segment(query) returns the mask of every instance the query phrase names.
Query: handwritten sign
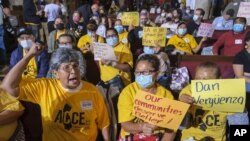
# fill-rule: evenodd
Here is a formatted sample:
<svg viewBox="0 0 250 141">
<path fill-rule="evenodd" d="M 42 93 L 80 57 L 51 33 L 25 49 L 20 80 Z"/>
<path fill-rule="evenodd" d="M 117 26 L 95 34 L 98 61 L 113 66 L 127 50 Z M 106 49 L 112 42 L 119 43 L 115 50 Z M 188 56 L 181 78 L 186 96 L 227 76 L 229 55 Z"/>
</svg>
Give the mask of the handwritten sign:
<svg viewBox="0 0 250 141">
<path fill-rule="evenodd" d="M 214 28 L 212 24 L 206 23 L 201 23 L 201 25 L 199 27 L 197 34 L 198 37 L 212 37 L 212 36 L 214 32 Z"/>
<path fill-rule="evenodd" d="M 183 119 L 190 105 L 182 102 L 169 99 L 151 94 L 143 91 L 139 91 L 136 95 L 134 103 L 133 111 L 133 115 L 140 119 L 144 120 L 144 121 L 157 126 L 170 129 L 177 130 Z"/>
<path fill-rule="evenodd" d="M 93 45 L 94 53 L 94 60 L 99 60 L 103 59 L 108 60 L 112 60 L 116 61 L 117 60 L 113 49 L 112 47 L 104 43 L 99 43 L 95 42 L 91 45 Z"/>
<path fill-rule="evenodd" d="M 195 104 L 200 106 L 204 109 L 207 110 L 211 110 L 223 112 L 243 112 L 245 107 L 246 94 L 245 87 L 245 80 L 243 79 L 218 79 L 214 80 L 193 80 L 191 83 L 192 91 L 192 95 L 195 99 Z"/>
<path fill-rule="evenodd" d="M 239 11 L 238 9 L 237 17 L 241 17 L 250 18 L 250 12 L 249 8 L 250 6 L 250 2 L 240 2 Z"/>
<path fill-rule="evenodd" d="M 135 26 L 139 26 L 139 13 L 137 12 L 123 12 L 122 17 L 122 24 L 126 26 L 132 25 L 131 24 Z"/>
<path fill-rule="evenodd" d="M 144 27 L 143 29 L 143 33 L 142 44 L 145 46 L 155 46 L 157 44 L 162 47 L 165 47 L 166 43 L 166 36 L 167 30 L 165 28 L 155 27 Z"/>
</svg>

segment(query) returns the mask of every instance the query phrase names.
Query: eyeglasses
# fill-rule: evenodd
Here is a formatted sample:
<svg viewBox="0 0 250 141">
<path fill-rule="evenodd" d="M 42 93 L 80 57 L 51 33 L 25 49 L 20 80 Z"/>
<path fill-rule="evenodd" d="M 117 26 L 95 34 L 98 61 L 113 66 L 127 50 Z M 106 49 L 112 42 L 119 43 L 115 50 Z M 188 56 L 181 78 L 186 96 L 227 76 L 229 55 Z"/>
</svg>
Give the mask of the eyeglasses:
<svg viewBox="0 0 250 141">
<path fill-rule="evenodd" d="M 138 71 L 135 71 L 134 74 L 138 76 L 139 75 L 149 75 L 157 71 L 153 70 L 150 70 L 148 71 L 140 71 L 142 72 Z"/>
<path fill-rule="evenodd" d="M 70 64 L 64 65 L 60 68 L 66 72 L 70 73 L 72 70 L 72 69 L 77 70 L 79 70 L 79 64 L 77 63 L 73 63 L 75 64 Z"/>
</svg>

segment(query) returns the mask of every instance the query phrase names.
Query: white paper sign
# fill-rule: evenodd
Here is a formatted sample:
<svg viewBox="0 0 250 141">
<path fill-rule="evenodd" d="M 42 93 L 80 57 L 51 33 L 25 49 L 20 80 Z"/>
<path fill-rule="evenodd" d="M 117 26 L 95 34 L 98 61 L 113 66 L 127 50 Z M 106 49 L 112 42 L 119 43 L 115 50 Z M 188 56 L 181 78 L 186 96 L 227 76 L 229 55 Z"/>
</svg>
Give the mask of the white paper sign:
<svg viewBox="0 0 250 141">
<path fill-rule="evenodd" d="M 117 59 L 114 52 L 114 49 L 110 46 L 104 43 L 99 43 L 95 42 L 91 45 L 93 45 L 94 53 L 94 60 L 102 60 L 100 59 L 111 60 L 116 61 Z"/>
<path fill-rule="evenodd" d="M 240 4 L 238 12 L 237 17 L 241 17 L 250 18 L 250 9 L 249 11 L 250 6 L 250 2 L 240 2 Z"/>
<path fill-rule="evenodd" d="M 212 24 L 206 23 L 201 23 L 201 25 L 199 27 L 197 35 L 199 37 L 212 37 L 212 36 L 214 32 L 214 28 Z"/>
</svg>

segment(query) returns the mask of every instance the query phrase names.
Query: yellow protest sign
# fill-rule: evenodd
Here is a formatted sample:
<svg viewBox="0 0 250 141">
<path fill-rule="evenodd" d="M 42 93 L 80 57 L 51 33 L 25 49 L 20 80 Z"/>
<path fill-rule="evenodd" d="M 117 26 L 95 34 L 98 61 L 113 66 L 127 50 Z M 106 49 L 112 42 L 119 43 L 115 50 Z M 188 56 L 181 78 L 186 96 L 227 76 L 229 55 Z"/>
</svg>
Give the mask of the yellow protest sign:
<svg viewBox="0 0 250 141">
<path fill-rule="evenodd" d="M 143 29 L 143 33 L 142 44 L 145 46 L 153 46 L 158 45 L 162 47 L 165 47 L 166 43 L 166 36 L 167 30 L 165 28 L 157 27 L 144 27 Z"/>
<path fill-rule="evenodd" d="M 181 123 L 190 105 L 179 101 L 169 99 L 151 94 L 143 91 L 140 91 L 136 93 L 133 110 L 133 115 L 140 119 L 144 120 L 144 121 L 157 126 L 170 129 L 177 130 Z"/>
<path fill-rule="evenodd" d="M 123 12 L 122 17 L 122 25 L 128 26 L 132 24 L 132 25 L 137 26 L 139 26 L 139 13 L 137 12 Z"/>
<path fill-rule="evenodd" d="M 215 80 L 195 80 L 191 81 L 192 92 L 192 96 L 193 96 L 195 100 L 195 104 L 202 107 L 203 109 L 207 110 L 211 110 L 223 112 L 243 112 L 245 107 L 246 94 L 245 87 L 245 80 L 243 79 L 217 79 Z"/>
</svg>

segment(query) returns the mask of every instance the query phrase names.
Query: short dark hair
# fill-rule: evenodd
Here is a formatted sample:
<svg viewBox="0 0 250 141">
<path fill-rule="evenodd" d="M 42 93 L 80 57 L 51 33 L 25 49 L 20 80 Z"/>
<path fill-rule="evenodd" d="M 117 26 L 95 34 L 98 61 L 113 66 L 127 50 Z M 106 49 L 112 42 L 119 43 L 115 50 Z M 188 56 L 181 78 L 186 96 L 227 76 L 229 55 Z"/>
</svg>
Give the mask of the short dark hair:
<svg viewBox="0 0 250 141">
<path fill-rule="evenodd" d="M 220 78 L 221 74 L 219 66 L 215 63 L 211 62 L 203 62 L 197 66 L 196 69 L 196 70 L 200 68 L 213 69 L 215 70 L 215 74 L 216 78 Z"/>
<path fill-rule="evenodd" d="M 65 34 L 60 35 L 58 39 L 58 44 L 60 39 L 60 38 L 65 37 L 69 37 L 70 38 L 73 45 L 75 45 L 75 37 L 74 39 L 73 35 L 65 33 Z"/>
<path fill-rule="evenodd" d="M 150 63 L 151 63 L 151 64 L 155 71 L 158 71 L 160 66 L 160 62 L 158 58 L 154 55 L 149 54 L 145 54 L 143 55 L 137 59 L 136 63 L 136 67 L 137 65 L 140 61 L 146 61 Z"/>
<path fill-rule="evenodd" d="M 182 26 L 180 25 L 185 24 L 187 26 L 186 22 L 183 22 L 183 21 L 179 23 L 177 27 L 178 28 L 180 27 L 178 26 Z"/>
<path fill-rule="evenodd" d="M 247 23 L 247 19 L 244 17 L 236 17 L 234 20 L 234 24 L 238 19 L 243 22 L 244 22 L 245 25 Z"/>
<path fill-rule="evenodd" d="M 229 9 L 226 11 L 226 15 L 230 15 L 228 16 L 233 17 L 234 15 L 234 11 L 235 13 L 234 9 Z"/>
<path fill-rule="evenodd" d="M 106 35 L 108 31 L 114 31 L 117 36 L 118 36 L 118 33 L 116 29 L 114 28 L 108 28 L 106 31 Z"/>
<path fill-rule="evenodd" d="M 198 8 L 197 7 L 196 12 L 197 10 L 200 11 L 201 15 L 204 16 L 205 14 L 205 13 L 204 9 L 200 8 Z"/>
</svg>

